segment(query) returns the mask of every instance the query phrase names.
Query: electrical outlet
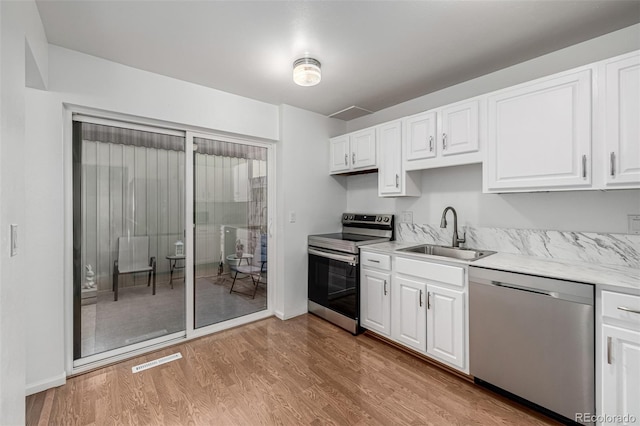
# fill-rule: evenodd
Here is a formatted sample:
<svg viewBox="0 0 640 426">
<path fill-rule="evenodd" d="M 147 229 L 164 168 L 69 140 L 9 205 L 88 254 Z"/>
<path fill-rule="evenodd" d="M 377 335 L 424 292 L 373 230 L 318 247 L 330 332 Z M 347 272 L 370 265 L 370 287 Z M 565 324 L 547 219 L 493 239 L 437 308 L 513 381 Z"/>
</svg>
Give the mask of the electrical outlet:
<svg viewBox="0 0 640 426">
<path fill-rule="evenodd" d="M 291 223 L 295 223 L 296 221 L 296 212 L 294 211 L 290 211 L 289 214 L 289 222 Z"/>
<path fill-rule="evenodd" d="M 640 215 L 635 215 L 631 214 L 633 215 L 628 215 L 628 233 L 631 234 L 640 234 Z"/>
<path fill-rule="evenodd" d="M 413 222 L 413 212 L 411 211 L 403 211 L 402 214 L 402 222 L 405 223 L 412 224 Z"/>
</svg>

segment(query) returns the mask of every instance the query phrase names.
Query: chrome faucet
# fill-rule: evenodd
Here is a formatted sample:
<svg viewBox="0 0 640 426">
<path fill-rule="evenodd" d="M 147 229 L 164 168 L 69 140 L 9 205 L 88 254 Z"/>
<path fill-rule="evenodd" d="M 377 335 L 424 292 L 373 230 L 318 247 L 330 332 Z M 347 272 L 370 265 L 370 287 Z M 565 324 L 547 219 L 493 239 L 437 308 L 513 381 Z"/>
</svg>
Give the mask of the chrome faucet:
<svg viewBox="0 0 640 426">
<path fill-rule="evenodd" d="M 454 221 L 453 230 L 452 247 L 459 247 L 459 243 L 464 243 L 466 240 L 466 232 L 464 233 L 462 239 L 458 238 L 457 217 L 456 211 L 453 207 L 449 206 L 444 209 L 442 216 L 440 227 L 445 228 L 447 227 L 446 214 L 450 209 L 453 213 Z"/>
</svg>

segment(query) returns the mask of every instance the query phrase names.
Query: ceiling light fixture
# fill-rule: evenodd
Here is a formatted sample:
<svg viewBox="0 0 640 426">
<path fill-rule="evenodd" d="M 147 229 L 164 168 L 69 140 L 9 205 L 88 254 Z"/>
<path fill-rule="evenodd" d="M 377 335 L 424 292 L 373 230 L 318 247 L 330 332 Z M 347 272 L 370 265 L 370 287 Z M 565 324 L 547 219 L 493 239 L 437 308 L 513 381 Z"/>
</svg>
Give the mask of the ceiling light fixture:
<svg viewBox="0 0 640 426">
<path fill-rule="evenodd" d="M 301 86 L 313 86 L 317 84 L 321 81 L 321 65 L 319 61 L 313 58 L 305 57 L 296 60 L 293 64 L 293 79 L 295 83 Z"/>
</svg>

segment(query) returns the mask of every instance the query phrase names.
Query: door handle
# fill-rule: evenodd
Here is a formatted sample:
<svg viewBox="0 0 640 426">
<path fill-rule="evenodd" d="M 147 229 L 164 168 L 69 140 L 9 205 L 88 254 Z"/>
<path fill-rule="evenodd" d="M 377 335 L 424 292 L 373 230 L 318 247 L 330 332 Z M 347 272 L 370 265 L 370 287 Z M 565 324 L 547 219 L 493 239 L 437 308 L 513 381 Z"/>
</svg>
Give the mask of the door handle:
<svg viewBox="0 0 640 426">
<path fill-rule="evenodd" d="M 612 350 L 612 338 L 613 337 L 609 336 L 607 338 L 607 364 L 612 364 L 612 358 L 611 354 Z"/>
<path fill-rule="evenodd" d="M 399 186 L 399 176 L 397 173 L 395 176 L 395 187 L 398 188 Z"/>
<path fill-rule="evenodd" d="M 584 155 L 582 157 L 582 177 L 586 179 L 587 175 L 587 169 L 586 171 L 587 163 L 587 157 L 588 156 Z"/>
<path fill-rule="evenodd" d="M 430 297 L 430 292 L 427 292 L 427 309 L 430 309 L 431 308 Z"/>
<path fill-rule="evenodd" d="M 344 159 L 345 166 L 348 166 L 348 154 L 345 154 Z"/>
<path fill-rule="evenodd" d="M 640 314 L 640 311 L 623 306 L 620 306 L 616 309 L 621 310 L 627 312 L 633 313 L 636 314 Z"/>
<path fill-rule="evenodd" d="M 432 152 L 433 152 L 433 136 L 430 136 L 429 141 L 429 151 Z"/>
<path fill-rule="evenodd" d="M 615 154 L 616 153 L 612 152 L 610 154 L 610 174 L 612 177 L 615 176 Z"/>
<path fill-rule="evenodd" d="M 352 153 L 352 164 L 355 165 L 356 161 L 356 155 L 355 153 L 356 152 Z"/>
<path fill-rule="evenodd" d="M 447 142 L 447 134 L 445 133 L 443 133 L 442 138 L 443 150 L 446 150 Z"/>
<path fill-rule="evenodd" d="M 384 294 L 386 297 L 387 293 L 387 280 L 384 280 L 383 289 Z"/>
<path fill-rule="evenodd" d="M 422 307 L 423 305 L 423 292 L 424 291 L 420 290 L 419 295 L 419 306 Z"/>
</svg>

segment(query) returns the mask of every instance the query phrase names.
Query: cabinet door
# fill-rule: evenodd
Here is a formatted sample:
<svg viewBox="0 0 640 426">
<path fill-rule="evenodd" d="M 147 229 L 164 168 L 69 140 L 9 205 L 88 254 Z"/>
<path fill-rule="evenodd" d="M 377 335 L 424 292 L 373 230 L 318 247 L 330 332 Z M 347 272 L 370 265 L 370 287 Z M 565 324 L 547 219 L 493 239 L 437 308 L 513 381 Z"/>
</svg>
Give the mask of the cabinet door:
<svg viewBox="0 0 640 426">
<path fill-rule="evenodd" d="M 330 138 L 330 173 L 341 172 L 346 171 L 350 169 L 351 160 L 350 156 L 349 139 L 348 135 Z"/>
<path fill-rule="evenodd" d="M 350 134 L 351 156 L 351 168 L 356 169 L 375 168 L 376 164 L 376 151 L 375 128 L 371 128 Z"/>
<path fill-rule="evenodd" d="M 402 168 L 401 145 L 402 130 L 401 121 L 396 121 L 380 126 L 377 131 L 377 141 L 380 151 L 380 157 L 378 171 L 378 188 L 380 195 L 399 194 L 402 190 Z"/>
<path fill-rule="evenodd" d="M 406 160 L 409 161 L 436 157 L 436 112 L 428 112 L 410 117 L 405 120 L 405 138 Z"/>
<path fill-rule="evenodd" d="M 611 416 L 632 416 L 640 420 L 640 369 L 640 333 L 635 331 L 607 325 L 603 325 L 602 360 L 602 413 Z M 621 421 L 614 424 L 628 424 Z"/>
<path fill-rule="evenodd" d="M 487 169 L 486 182 L 489 190 L 528 190 L 579 187 L 588 187 L 591 183 L 590 163 L 591 147 L 591 70 L 587 69 L 506 90 L 488 98 L 488 140 L 486 164 Z"/>
<path fill-rule="evenodd" d="M 391 323 L 390 311 L 391 305 L 390 289 L 391 283 L 390 275 L 362 268 L 361 271 L 361 288 L 360 301 L 361 305 L 360 324 L 363 327 L 380 333 L 388 336 L 392 335 L 390 327 Z"/>
<path fill-rule="evenodd" d="M 606 104 L 605 117 L 605 137 L 607 148 L 606 154 L 608 162 L 606 184 L 615 187 L 615 184 L 632 183 L 640 184 L 640 56 L 635 56 L 613 62 L 606 65 L 606 86 L 605 91 Z"/>
<path fill-rule="evenodd" d="M 392 322 L 393 338 L 398 341 L 410 347 L 423 352 L 426 352 L 426 309 L 425 302 L 426 290 L 426 285 L 420 282 L 414 281 L 399 277 L 395 277 L 393 288 L 393 315 Z"/>
<path fill-rule="evenodd" d="M 478 151 L 479 141 L 479 102 L 476 100 L 457 104 L 448 107 L 444 107 L 441 111 L 441 149 L 440 153 L 444 156 Z"/>
<path fill-rule="evenodd" d="M 464 292 L 452 290 L 428 284 L 427 289 L 427 353 L 432 356 L 448 363 L 464 369 L 465 365 L 464 330 L 465 317 L 464 306 Z"/>
</svg>

